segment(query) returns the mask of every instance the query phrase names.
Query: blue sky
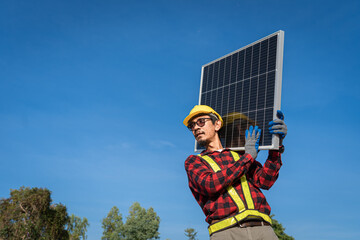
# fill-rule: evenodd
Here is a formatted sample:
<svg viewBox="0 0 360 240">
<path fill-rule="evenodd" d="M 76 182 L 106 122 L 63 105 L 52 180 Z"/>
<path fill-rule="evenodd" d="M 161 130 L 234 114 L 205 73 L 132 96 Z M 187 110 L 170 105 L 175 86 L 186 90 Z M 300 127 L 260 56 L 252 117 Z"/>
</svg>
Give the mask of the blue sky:
<svg viewBox="0 0 360 240">
<path fill-rule="evenodd" d="M 218 1 L 93 1 L 25 1 L 14 0 L 0 2 L 0 197 L 9 197 L 10 189 L 17 189 L 21 186 L 45 187 L 51 190 L 53 201 L 67 205 L 69 213 L 89 219 L 88 240 L 100 239 L 102 235 L 101 222 L 113 206 L 117 206 L 125 218 L 132 203 L 136 201 L 146 208 L 153 207 L 161 219 L 160 229 L 161 239 L 184 240 L 184 229 L 190 227 L 197 229 L 199 239 L 208 239 L 207 228 L 202 211 L 193 198 L 187 184 L 184 161 L 192 152 L 194 141 L 192 135 L 182 124 L 183 119 L 198 101 L 201 69 L 202 65 L 279 30 L 285 31 L 282 101 L 282 108 L 289 131 L 284 143 L 286 147 L 279 179 L 273 188 L 264 192 L 276 217 L 286 228 L 286 232 L 299 240 L 359 239 L 359 175 L 360 159 L 358 155 L 359 142 L 360 102 L 359 63 L 360 1 L 267 1 L 263 0 L 243 1 L 238 0 Z M 257 160 L 264 162 L 267 153 L 263 150 Z"/>
</svg>

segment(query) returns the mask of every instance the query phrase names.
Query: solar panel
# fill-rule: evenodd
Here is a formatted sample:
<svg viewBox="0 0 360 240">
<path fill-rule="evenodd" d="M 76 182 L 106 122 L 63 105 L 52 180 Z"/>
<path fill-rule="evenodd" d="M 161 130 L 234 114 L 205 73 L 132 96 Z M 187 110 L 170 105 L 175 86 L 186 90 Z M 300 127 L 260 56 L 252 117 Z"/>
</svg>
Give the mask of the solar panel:
<svg viewBox="0 0 360 240">
<path fill-rule="evenodd" d="M 258 125 L 262 130 L 259 149 L 278 149 L 279 141 L 278 137 L 269 133 L 268 127 L 268 123 L 276 117 L 276 111 L 280 109 L 281 100 L 282 71 L 284 36 L 284 32 L 281 30 L 272 34 L 202 66 L 199 100 L 199 105 L 207 105 L 211 107 L 221 115 L 224 121 L 224 125 L 219 133 L 223 147 L 235 150 L 244 150 L 245 138 L 245 131 L 251 125 Z M 197 143 L 195 145 L 195 151 L 199 151 L 204 148 Z"/>
</svg>

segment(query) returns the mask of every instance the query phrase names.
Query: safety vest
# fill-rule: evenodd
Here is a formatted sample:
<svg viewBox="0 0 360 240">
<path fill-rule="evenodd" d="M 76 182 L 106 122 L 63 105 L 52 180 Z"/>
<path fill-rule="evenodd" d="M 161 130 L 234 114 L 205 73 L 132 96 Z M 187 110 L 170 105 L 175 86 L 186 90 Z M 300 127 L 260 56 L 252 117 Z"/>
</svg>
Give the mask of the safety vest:
<svg viewBox="0 0 360 240">
<path fill-rule="evenodd" d="M 210 235 L 216 232 L 227 228 L 237 224 L 243 220 L 249 217 L 256 217 L 254 218 L 260 217 L 267 222 L 272 223 L 271 218 L 267 215 L 258 211 L 254 207 L 253 199 L 252 199 L 248 183 L 245 174 L 240 178 L 241 182 L 241 186 L 244 194 L 246 205 L 244 203 L 241 199 L 239 195 L 233 186 L 228 186 L 227 191 L 235 203 L 239 211 L 235 216 L 228 217 L 213 224 L 209 225 L 208 229 Z M 213 159 L 206 155 L 202 156 L 198 155 L 200 157 L 204 160 L 210 165 L 214 172 L 222 171 L 217 163 Z M 235 161 L 239 161 L 240 157 L 237 152 L 231 151 L 232 156 Z"/>
</svg>

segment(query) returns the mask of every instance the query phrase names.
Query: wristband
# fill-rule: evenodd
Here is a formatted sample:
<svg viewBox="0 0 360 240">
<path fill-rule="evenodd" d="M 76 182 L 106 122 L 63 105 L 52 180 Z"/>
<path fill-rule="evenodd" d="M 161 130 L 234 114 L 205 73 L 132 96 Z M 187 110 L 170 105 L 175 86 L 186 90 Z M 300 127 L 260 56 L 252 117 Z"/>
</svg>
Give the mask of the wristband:
<svg viewBox="0 0 360 240">
<path fill-rule="evenodd" d="M 278 150 L 280 154 L 284 153 L 285 148 L 284 145 L 282 145 L 278 148 L 280 149 Z"/>
</svg>

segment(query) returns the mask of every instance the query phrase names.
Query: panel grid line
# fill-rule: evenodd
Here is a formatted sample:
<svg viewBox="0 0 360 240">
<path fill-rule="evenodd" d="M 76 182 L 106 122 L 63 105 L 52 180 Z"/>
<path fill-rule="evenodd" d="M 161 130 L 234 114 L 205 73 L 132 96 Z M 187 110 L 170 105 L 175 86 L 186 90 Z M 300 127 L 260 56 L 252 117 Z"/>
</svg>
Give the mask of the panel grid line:
<svg viewBox="0 0 360 240">
<path fill-rule="evenodd" d="M 221 88 L 223 88 L 227 86 L 229 86 L 233 84 L 234 84 L 234 83 L 230 83 L 226 85 L 224 85 L 221 87 L 214 88 L 210 90 L 202 92 L 202 94 L 207 93 L 213 91 L 215 91 Z M 269 71 L 269 72 L 257 75 L 254 75 L 258 77 L 259 77 L 263 75 L 267 75 L 267 73 L 271 73 L 277 71 L 275 70 L 271 70 L 273 71 Z M 235 82 L 235 83 L 239 82 L 246 81 L 246 80 L 250 80 L 252 78 L 246 78 L 246 79 Z"/>
</svg>

